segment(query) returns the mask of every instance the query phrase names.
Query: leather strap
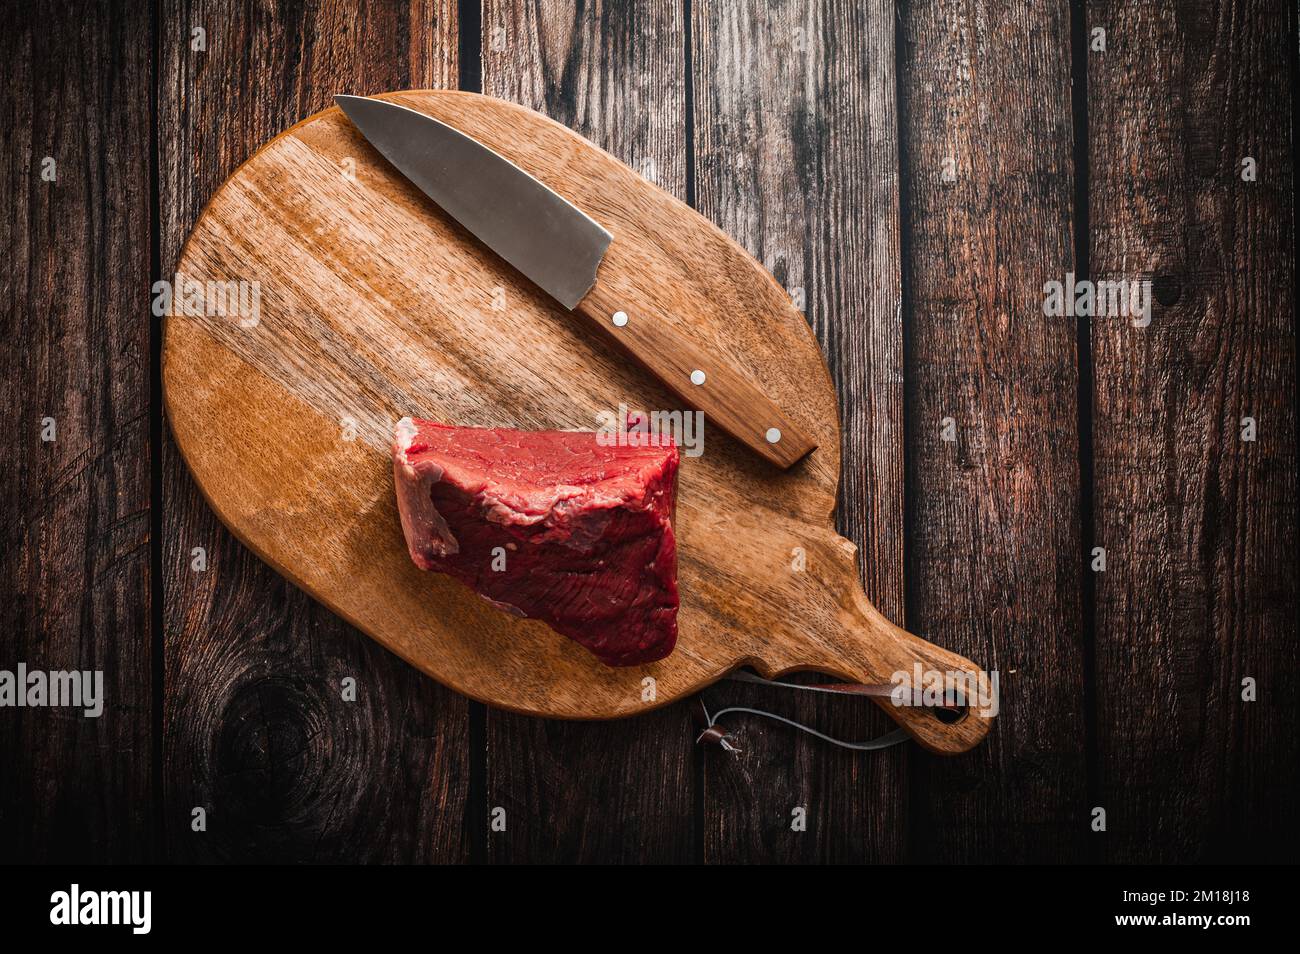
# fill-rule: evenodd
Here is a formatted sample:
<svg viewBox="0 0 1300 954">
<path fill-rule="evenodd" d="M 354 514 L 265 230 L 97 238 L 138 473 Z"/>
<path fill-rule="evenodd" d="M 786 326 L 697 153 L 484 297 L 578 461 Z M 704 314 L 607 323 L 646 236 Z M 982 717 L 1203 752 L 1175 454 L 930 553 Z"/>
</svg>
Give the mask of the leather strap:
<svg viewBox="0 0 1300 954">
<path fill-rule="evenodd" d="M 722 716 L 735 713 L 752 715 L 778 722 L 837 746 L 856 751 L 875 751 L 898 745 L 910 738 L 904 729 L 900 728 L 865 742 L 852 742 L 833 737 L 801 723 L 767 711 L 746 707 L 729 707 L 710 713 L 701 695 L 696 719 L 703 729 L 696 741 L 716 744 L 727 751 L 738 752 L 729 733 L 716 723 Z M 879 698 L 892 698 L 897 686 L 891 683 L 881 684 L 862 684 L 840 683 L 802 685 L 769 680 L 752 673 L 741 670 L 725 676 L 726 680 L 817 693 L 865 696 Z M 940 706 L 950 709 L 960 708 L 955 702 L 946 699 Z"/>
</svg>

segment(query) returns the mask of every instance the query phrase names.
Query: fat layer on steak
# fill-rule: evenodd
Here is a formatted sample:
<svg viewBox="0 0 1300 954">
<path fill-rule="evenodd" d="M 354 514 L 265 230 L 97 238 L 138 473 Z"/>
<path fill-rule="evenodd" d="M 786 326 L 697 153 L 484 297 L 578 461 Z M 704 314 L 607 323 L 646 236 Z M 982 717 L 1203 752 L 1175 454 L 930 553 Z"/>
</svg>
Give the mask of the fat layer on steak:
<svg viewBox="0 0 1300 954">
<path fill-rule="evenodd" d="M 396 427 L 392 451 L 397 502 L 408 550 L 417 567 L 449 574 L 504 611 L 541 620 L 585 647 L 606 665 L 625 666 L 656 661 L 671 653 L 677 637 L 676 547 L 673 526 L 678 450 L 671 442 L 641 446 L 604 446 L 593 432 L 539 431 L 455 427 L 406 417 Z"/>
</svg>

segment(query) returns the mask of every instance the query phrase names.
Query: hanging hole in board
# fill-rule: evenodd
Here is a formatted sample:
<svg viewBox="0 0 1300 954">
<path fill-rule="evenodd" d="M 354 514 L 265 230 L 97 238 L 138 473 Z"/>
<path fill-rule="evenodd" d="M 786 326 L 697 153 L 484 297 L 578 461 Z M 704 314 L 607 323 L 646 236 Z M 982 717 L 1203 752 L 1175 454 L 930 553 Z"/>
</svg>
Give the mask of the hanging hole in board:
<svg viewBox="0 0 1300 954">
<path fill-rule="evenodd" d="M 961 722 L 967 717 L 969 710 L 963 693 L 956 690 L 945 691 L 945 705 L 941 707 L 936 706 L 933 710 L 935 717 L 942 723 L 946 725 L 953 725 Z"/>
</svg>

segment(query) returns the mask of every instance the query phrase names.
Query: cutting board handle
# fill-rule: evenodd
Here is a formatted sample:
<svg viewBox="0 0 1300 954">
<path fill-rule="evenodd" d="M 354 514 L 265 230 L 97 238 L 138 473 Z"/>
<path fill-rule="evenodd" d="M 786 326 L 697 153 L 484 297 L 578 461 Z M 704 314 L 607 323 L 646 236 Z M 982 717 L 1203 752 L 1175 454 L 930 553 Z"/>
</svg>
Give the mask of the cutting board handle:
<svg viewBox="0 0 1300 954">
<path fill-rule="evenodd" d="M 773 640 L 758 667 L 766 678 L 793 671 L 820 671 L 854 683 L 877 684 L 892 683 L 901 687 L 892 699 L 873 696 L 873 700 L 924 748 L 937 754 L 950 755 L 969 751 L 986 736 L 999 707 L 998 679 L 965 657 L 940 647 L 890 622 L 868 599 L 859 583 L 856 546 L 829 531 L 815 546 L 817 559 L 825 564 L 814 575 L 815 584 L 786 591 L 792 618 L 813 621 L 797 640 Z M 958 712 L 941 704 L 955 694 L 963 706 Z"/>
<path fill-rule="evenodd" d="M 859 668 L 858 681 L 878 680 L 899 685 L 892 700 L 873 699 L 923 747 L 937 754 L 959 754 L 976 746 L 988 732 L 999 707 L 997 679 L 971 661 L 904 630 L 885 618 L 858 588 L 853 595 L 860 631 L 847 634 L 854 638 L 845 651 L 846 658 L 856 661 Z M 943 708 L 944 700 L 952 701 L 955 696 L 958 709 Z"/>
</svg>

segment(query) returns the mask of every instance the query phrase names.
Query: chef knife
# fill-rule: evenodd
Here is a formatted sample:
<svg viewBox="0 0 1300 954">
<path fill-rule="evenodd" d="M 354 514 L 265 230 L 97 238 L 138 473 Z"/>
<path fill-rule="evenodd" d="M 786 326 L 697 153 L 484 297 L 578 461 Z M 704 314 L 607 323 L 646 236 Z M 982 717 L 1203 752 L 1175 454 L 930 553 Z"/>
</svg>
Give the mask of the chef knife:
<svg viewBox="0 0 1300 954">
<path fill-rule="evenodd" d="M 571 311 L 576 312 L 627 351 L 693 409 L 773 463 L 786 469 L 815 448 L 817 443 L 740 371 L 713 359 L 669 325 L 606 292 L 598 283 L 598 269 L 614 236 L 593 219 L 519 167 L 471 137 L 427 115 L 389 101 L 338 94 L 334 100 L 365 138 L 399 171 L 494 252 Z"/>
</svg>

